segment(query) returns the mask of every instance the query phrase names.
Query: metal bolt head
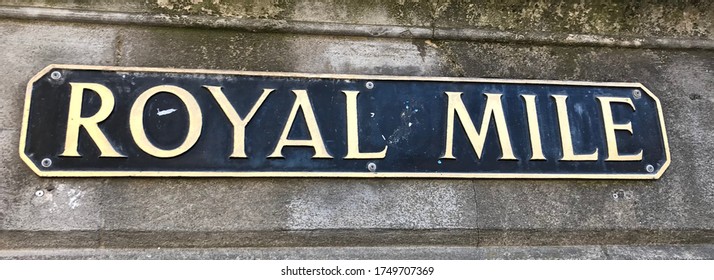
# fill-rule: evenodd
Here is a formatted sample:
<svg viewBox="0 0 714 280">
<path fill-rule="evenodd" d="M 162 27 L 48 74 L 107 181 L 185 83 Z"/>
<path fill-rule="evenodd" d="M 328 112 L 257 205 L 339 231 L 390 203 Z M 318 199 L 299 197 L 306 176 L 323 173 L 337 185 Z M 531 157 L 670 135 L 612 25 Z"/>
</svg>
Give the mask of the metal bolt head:
<svg viewBox="0 0 714 280">
<path fill-rule="evenodd" d="M 48 158 L 44 158 L 41 162 L 41 165 L 46 168 L 51 166 L 52 164 L 52 160 Z"/>
<path fill-rule="evenodd" d="M 375 163 L 371 162 L 367 164 L 367 169 L 371 172 L 375 172 L 377 168 L 377 165 Z"/>
<path fill-rule="evenodd" d="M 647 165 L 646 167 L 646 171 L 652 173 L 650 172 L 654 172 L 654 166 L 652 165 Z"/>
<path fill-rule="evenodd" d="M 51 78 L 55 80 L 57 80 L 61 78 L 62 76 L 62 74 L 58 71 L 53 71 L 50 75 Z"/>
<path fill-rule="evenodd" d="M 367 89 L 373 89 L 374 87 L 374 86 L 373 82 L 369 81 L 368 83 L 367 81 L 365 85 Z"/>
<path fill-rule="evenodd" d="M 641 98 L 642 95 L 640 90 L 634 90 L 633 92 L 633 96 L 636 100 L 637 99 Z"/>
<path fill-rule="evenodd" d="M 42 190 L 37 190 L 35 193 L 36 196 L 38 197 L 42 197 L 44 195 L 44 191 Z"/>
</svg>

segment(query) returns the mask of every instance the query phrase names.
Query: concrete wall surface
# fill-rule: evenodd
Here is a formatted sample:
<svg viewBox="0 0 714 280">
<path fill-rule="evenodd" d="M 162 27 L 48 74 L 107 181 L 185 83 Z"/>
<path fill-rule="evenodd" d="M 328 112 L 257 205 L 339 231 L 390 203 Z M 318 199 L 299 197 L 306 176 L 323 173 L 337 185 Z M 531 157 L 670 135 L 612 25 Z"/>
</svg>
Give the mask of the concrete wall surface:
<svg viewBox="0 0 714 280">
<path fill-rule="evenodd" d="M 0 163 L 0 258 L 531 258 L 646 258 L 714 259 L 714 1 L 465 1 L 433 0 L 354 1 L 278 0 L 182 1 L 14 1 L 0 0 Z M 671 151 L 671 164 L 660 180 L 565 180 L 246 178 L 39 178 L 19 159 L 18 150 L 25 87 L 30 77 L 49 64 L 75 64 L 324 73 L 630 82 L 642 83 L 661 99 Z M 337 30 L 385 30 L 381 33 L 338 34 Z M 389 33 L 395 30 L 413 30 L 409 33 Z"/>
</svg>

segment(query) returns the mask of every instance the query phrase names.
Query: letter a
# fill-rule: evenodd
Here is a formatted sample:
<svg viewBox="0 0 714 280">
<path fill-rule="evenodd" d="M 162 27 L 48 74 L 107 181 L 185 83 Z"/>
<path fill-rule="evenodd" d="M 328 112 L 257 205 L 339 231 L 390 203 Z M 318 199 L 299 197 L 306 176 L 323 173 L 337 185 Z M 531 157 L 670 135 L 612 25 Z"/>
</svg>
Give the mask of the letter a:
<svg viewBox="0 0 714 280">
<path fill-rule="evenodd" d="M 275 149 L 272 154 L 267 157 L 272 158 L 282 158 L 282 148 L 285 146 L 304 146 L 313 147 L 315 151 L 313 158 L 332 158 L 332 156 L 327 152 L 319 130 L 313 110 L 307 94 L 307 90 L 293 90 L 292 92 L 297 96 L 293 107 L 291 111 L 287 122 L 280 137 L 280 139 Z M 288 135 L 296 117 L 297 113 L 301 108 L 308 128 L 310 139 L 306 140 L 293 140 L 287 139 Z"/>
</svg>

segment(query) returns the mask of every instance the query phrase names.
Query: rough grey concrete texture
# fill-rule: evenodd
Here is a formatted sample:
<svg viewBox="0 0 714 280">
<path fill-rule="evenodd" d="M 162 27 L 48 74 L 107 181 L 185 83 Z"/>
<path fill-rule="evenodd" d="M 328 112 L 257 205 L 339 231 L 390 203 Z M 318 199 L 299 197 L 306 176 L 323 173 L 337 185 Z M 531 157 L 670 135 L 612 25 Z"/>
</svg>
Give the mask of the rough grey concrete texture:
<svg viewBox="0 0 714 280">
<path fill-rule="evenodd" d="M 20 128 L 26 83 L 21 81 L 26 80 L 37 72 L 35 65 L 51 64 L 57 62 L 104 65 L 112 62 L 114 55 L 114 41 L 116 31 L 65 25 L 50 28 L 41 25 L 23 24 L 3 24 L 0 28 L 0 61 L 2 61 L 2 79 L 0 91 L 0 136 L 2 156 L 0 160 L 0 223 L 4 229 L 40 230 L 51 228 L 96 229 L 99 225 L 99 214 L 94 211 L 99 204 L 96 187 L 102 185 L 102 181 L 54 181 L 38 180 L 25 174 L 17 173 L 17 167 L 23 164 L 16 156 Z M 33 196 L 34 191 L 39 189 L 52 190 L 42 197 Z"/>
<path fill-rule="evenodd" d="M 27 85 L 21 80 L 33 76 L 37 71 L 32 65 L 38 65 L 56 63 L 61 61 L 88 64 L 106 65 L 112 63 L 114 52 L 114 39 L 117 31 L 98 28 L 85 28 L 69 25 L 60 25 L 50 28 L 40 25 L 3 25 L 0 29 L 0 47 L 3 51 L 0 56 L 3 66 L 2 70 L 3 78 L 2 98 L 0 100 L 0 110 L 5 113 L 0 114 L 0 129 L 13 130 L 19 130 L 18 124 L 21 120 L 21 114 L 6 114 L 23 107 L 24 97 L 22 93 Z M 71 33 L 75 36 L 66 36 Z"/>
<path fill-rule="evenodd" d="M 0 0 L 1 5 L 12 5 L 147 13 L 162 13 L 170 15 L 212 15 L 226 17 L 279 19 L 284 20 L 351 23 L 451 27 L 471 27 L 513 31 L 577 33 L 607 35 L 607 34 L 714 38 L 714 3 L 710 1 L 687 0 L 683 1 L 649 0 L 612 1 L 608 0 L 589 1 L 573 0 L 556 1 L 550 0 L 525 1 L 521 0 L 494 0 L 474 1 L 452 0 L 363 0 L 359 1 L 341 0 L 189 0 L 138 0 L 122 1 L 110 0 L 88 1 L 66 0 Z"/>
<path fill-rule="evenodd" d="M 709 260 L 714 258 L 714 246 L 709 244 L 691 245 L 616 246 L 561 246 L 521 247 L 517 246 L 507 247 L 345 247 L 341 248 L 327 247 L 273 248 L 233 248 L 177 249 L 156 248 L 146 249 L 69 249 L 47 250 L 8 250 L 0 251 L 0 259 L 232 259 L 243 260 L 262 259 L 266 260 L 285 259 L 306 259 L 323 260 L 338 259 L 342 260 L 357 259 L 398 259 L 421 260 L 442 259 L 446 260 L 471 259 L 487 259 L 506 260 L 529 259 L 582 259 L 595 260 L 619 259 Z"/>
<path fill-rule="evenodd" d="M 599 258 L 711 258 L 714 235 L 714 173 L 710 172 L 714 156 L 714 54 L 710 51 L 514 45 L 510 44 L 243 33 L 232 31 L 1 20 L 0 31 L 3 66 L 0 93 L 0 249 L 30 249 L 29 251 L 0 251 L 0 257 L 81 258 L 318 258 L 424 258 Z M 38 70 L 52 63 L 328 73 L 378 74 L 633 82 L 642 82 L 662 100 L 673 162 L 662 178 L 656 181 L 557 180 L 311 179 L 256 179 L 38 178 L 19 158 L 17 150 L 25 84 Z M 584 31 L 711 37 L 711 26 L 697 20 L 711 13 L 711 4 L 663 8 L 665 14 L 686 10 L 696 19 L 667 15 L 660 23 L 639 23 L 612 29 L 619 17 L 596 19 L 582 14 L 582 23 L 565 27 L 546 21 L 533 27 L 548 31 L 581 32 L 586 24 L 601 23 L 611 29 L 593 28 Z M 289 15 L 296 5 L 264 17 L 406 24 L 429 24 L 446 20 L 462 3 L 453 2 L 436 18 L 414 14 L 411 21 L 393 17 L 392 11 L 382 12 L 389 21 L 366 17 L 348 18 L 348 14 L 306 15 Z M 335 246 L 447 246 L 435 248 L 322 248 L 169 250 L 148 248 L 211 247 L 276 247 Z M 108 1 L 105 9 L 122 9 L 134 2 L 136 12 L 151 8 L 135 1 L 124 4 Z M 103 250 L 36 251 L 49 248 L 145 248 L 133 250 Z M 697 28 L 675 29 L 684 20 L 697 23 Z M 644 1 L 641 7 L 668 6 L 666 2 Z M 522 28 L 530 23 L 516 22 L 495 28 Z M 323 4 L 332 7 L 348 4 L 336 1 Z M 455 247 L 451 246 L 513 246 L 517 247 Z M 58 1 L 67 7 L 85 7 Z M 655 31 L 659 24 L 672 28 Z M 45 192 L 40 198 L 34 194 L 39 189 Z M 555 245 L 579 245 L 568 247 L 549 247 Z"/>
<path fill-rule="evenodd" d="M 360 73 L 402 75 L 440 75 L 448 66 L 439 56 L 435 49 L 429 48 L 422 42 L 416 43 L 402 40 L 324 37 L 320 36 L 302 36 L 282 34 L 256 34 L 217 30 L 208 31 L 199 29 L 151 28 L 147 29 L 128 27 L 119 32 L 117 47 L 120 51 L 118 64 L 124 66 L 139 64 L 144 66 L 250 70 L 265 71 L 285 71 L 315 73 Z M 167 60 L 165 56 L 173 56 L 181 59 Z M 310 55 L 287 55 L 289 53 Z M 184 63 L 178 64 L 176 60 L 180 60 Z M 153 51 L 147 53 L 147 47 Z"/>
</svg>

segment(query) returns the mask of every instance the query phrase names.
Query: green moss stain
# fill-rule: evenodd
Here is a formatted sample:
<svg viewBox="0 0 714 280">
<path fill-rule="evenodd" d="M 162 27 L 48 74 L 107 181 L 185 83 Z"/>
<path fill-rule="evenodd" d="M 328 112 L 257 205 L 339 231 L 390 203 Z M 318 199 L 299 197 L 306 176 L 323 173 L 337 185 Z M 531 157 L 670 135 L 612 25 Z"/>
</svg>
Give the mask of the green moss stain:
<svg viewBox="0 0 714 280">
<path fill-rule="evenodd" d="M 178 28 L 156 27 L 144 28 L 132 27 L 122 31 L 132 36 L 125 36 L 122 49 L 123 53 L 121 63 L 125 65 L 136 65 L 156 67 L 165 67 L 262 71 L 290 71 L 289 42 L 290 36 L 283 34 L 264 33 L 260 34 L 239 32 L 228 30 L 212 30 L 207 33 L 205 29 L 193 28 Z"/>
<path fill-rule="evenodd" d="M 536 1 L 491 0 L 475 3 L 464 1 L 455 1 L 436 19 L 439 26 L 492 28 L 501 30 L 575 33 L 598 34 L 631 34 L 646 35 L 711 37 L 714 23 L 714 1 L 678 1 L 646 0 L 606 1 L 602 0 L 584 1 L 577 0 L 555 1 L 540 0 Z"/>
<path fill-rule="evenodd" d="M 714 39 L 714 1 L 696 0 L 565 0 L 561 1 L 541 0 L 528 1 L 522 0 L 485 0 L 477 1 L 455 0 L 126 0 L 30 0 L 26 1 L 0 0 L 0 5 L 48 7 L 129 12 L 144 12 L 174 15 L 209 15 L 240 18 L 262 18 L 307 21 L 423 26 L 480 28 L 521 32 L 547 32 L 616 35 L 694 37 Z"/>
<path fill-rule="evenodd" d="M 282 7 L 287 4 L 285 0 L 152 0 L 150 5 L 153 11 L 167 14 L 180 15 L 210 15 L 234 17 L 263 18 L 277 18 L 286 10 Z"/>
</svg>

